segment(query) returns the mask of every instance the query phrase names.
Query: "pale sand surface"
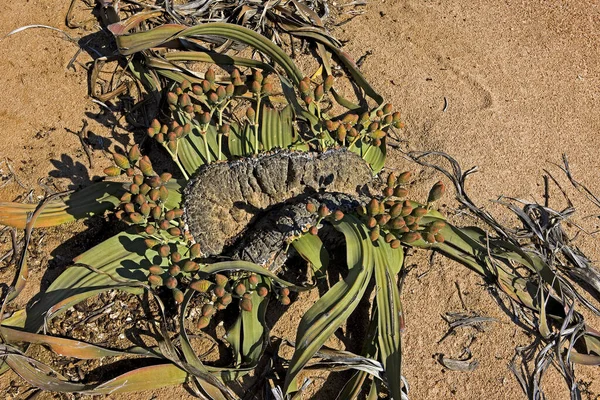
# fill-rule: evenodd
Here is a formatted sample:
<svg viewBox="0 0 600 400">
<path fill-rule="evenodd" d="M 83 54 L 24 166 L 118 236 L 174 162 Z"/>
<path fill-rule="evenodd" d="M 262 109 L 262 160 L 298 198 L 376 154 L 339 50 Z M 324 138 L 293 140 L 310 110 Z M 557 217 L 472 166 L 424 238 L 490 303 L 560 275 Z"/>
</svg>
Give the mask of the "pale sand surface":
<svg viewBox="0 0 600 400">
<path fill-rule="evenodd" d="M 382 95 L 402 111 L 406 125 L 403 135 L 415 150 L 442 150 L 454 156 L 466 168 L 477 165 L 481 172 L 471 177 L 467 186 L 475 202 L 495 212 L 501 221 L 510 222 L 507 212 L 489 202 L 500 194 L 542 202 L 543 188 L 544 167 L 557 177 L 579 210 L 577 221 L 589 231 L 597 231 L 599 210 L 572 189 L 553 163 L 560 163 L 562 153 L 568 153 L 574 175 L 596 193 L 600 193 L 600 161 L 597 156 L 600 145 L 599 89 L 600 85 L 600 57 L 598 35 L 600 28 L 600 6 L 594 1 L 548 1 L 540 2 L 492 1 L 372 1 L 365 7 L 366 13 L 333 31 L 334 36 L 346 41 L 345 49 L 355 60 L 371 50 L 362 67 L 365 76 Z M 424 253 L 409 260 L 416 267 L 409 273 L 402 296 L 407 318 L 404 346 L 404 372 L 411 386 L 410 399 L 502 399 L 525 398 L 508 367 L 516 346 L 526 345 L 532 340 L 503 313 L 478 276 L 457 264 L 435 256 L 432 266 Z M 100 150 L 94 150 L 95 164 L 91 172 L 77 136 L 85 112 L 99 113 L 99 108 L 87 97 L 87 72 L 77 64 L 75 72 L 64 69 L 77 47 L 61 39 L 60 34 L 44 30 L 30 30 L 0 41 L 0 159 L 8 158 L 24 186 L 36 189 L 38 178 L 63 190 L 72 182 L 59 176 L 48 181 L 48 174 L 62 176 L 57 169 L 77 174 L 76 184 L 86 184 L 89 175 L 99 175 L 109 161 Z M 467 308 L 498 319 L 485 333 L 477 333 L 471 349 L 480 366 L 472 373 L 445 372 L 433 357 L 437 353 L 458 356 L 473 332 L 468 330 L 437 344 L 447 327 L 440 314 L 463 309 L 454 283 L 459 283 Z M 64 16 L 68 5 L 58 0 L 33 0 L 19 4 L 9 1 L 0 15 L 0 37 L 20 26 L 36 23 L 64 28 Z M 568 392 L 558 372 L 551 368 L 542 382 L 549 399 L 568 399 Z M 591 384 L 585 398 L 595 399 L 600 393 L 598 368 L 576 367 L 578 380 Z M 48 252 L 85 226 L 79 224 L 55 231 L 45 240 Z M 155 392 L 115 397 L 136 399 L 188 397 L 182 388 L 170 388 Z M 580 245 L 593 260 L 600 260 L 600 246 L 596 237 L 581 235 Z M 120 137 L 92 120 L 91 131 L 114 144 Z M 11 200 L 26 190 L 12 183 L 0 190 L 0 200 Z M 399 152 L 391 151 L 387 166 L 401 169 L 408 165 Z M 566 205 L 559 192 L 553 188 L 549 205 L 559 209 Z M 6 390 L 11 380 L 23 383 L 11 373 L 0 378 L 0 391 Z M 273 331 L 293 338 L 293 327 L 280 324 Z M 428 185 L 440 178 L 426 170 L 419 177 Z M 33 270 L 32 283 L 43 275 L 43 263 Z M 333 398 L 325 389 L 313 398 Z M 7 281 L 13 274 L 4 272 L 1 281 Z M 73 31 L 73 37 L 93 32 Z M 29 293 L 36 293 L 35 285 L 28 286 Z"/>
</svg>

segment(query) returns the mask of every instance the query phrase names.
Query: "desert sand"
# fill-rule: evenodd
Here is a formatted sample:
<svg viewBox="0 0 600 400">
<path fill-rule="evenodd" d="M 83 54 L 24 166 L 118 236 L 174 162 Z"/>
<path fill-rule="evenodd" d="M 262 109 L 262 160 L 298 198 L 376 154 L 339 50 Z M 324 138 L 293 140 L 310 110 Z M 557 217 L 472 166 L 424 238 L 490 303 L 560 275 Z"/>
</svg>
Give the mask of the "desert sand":
<svg viewBox="0 0 600 400">
<path fill-rule="evenodd" d="M 600 7 L 596 1 L 562 1 L 528 2 L 506 1 L 428 1 L 372 0 L 364 7 L 365 13 L 331 32 L 345 43 L 344 49 L 356 60 L 368 52 L 361 69 L 373 86 L 402 112 L 406 127 L 401 133 L 412 149 L 445 151 L 457 159 L 465 169 L 477 165 L 480 171 L 468 180 L 467 188 L 476 203 L 494 212 L 501 221 L 515 224 L 506 211 L 489 201 L 503 195 L 542 203 L 544 168 L 553 174 L 566 190 L 578 211 L 576 222 L 592 233 L 598 230 L 600 210 L 573 189 L 553 163 L 560 163 L 563 152 L 568 155 L 574 175 L 595 193 L 600 193 L 600 118 L 598 113 L 600 78 Z M 43 194 L 42 184 L 57 190 L 84 185 L 111 163 L 106 152 L 112 145 L 129 141 L 121 128 L 110 129 L 98 122 L 111 120 L 88 95 L 88 72 L 81 66 L 92 59 L 83 52 L 71 70 L 66 68 L 78 48 L 57 32 L 33 29 L 5 38 L 9 31 L 28 24 L 44 24 L 67 30 L 72 37 L 84 37 L 99 30 L 92 21 L 80 29 L 69 30 L 63 21 L 69 2 L 54 0 L 34 0 L 6 3 L 0 16 L 0 131 L 0 185 L 9 175 L 8 163 L 18 177 L 0 189 L 0 201 L 10 201 L 34 188 L 35 196 Z M 526 398 L 508 367 L 516 346 L 524 346 L 533 341 L 500 308 L 480 277 L 460 265 L 437 257 L 430 264 L 427 254 L 410 259 L 414 265 L 407 276 L 402 295 L 407 321 L 404 342 L 404 370 L 412 399 L 511 399 Z M 485 332 L 464 331 L 438 344 L 448 327 L 440 315 L 464 309 L 457 292 L 457 283 L 467 308 L 499 321 L 488 325 Z M 61 242 L 88 228 L 82 223 L 49 231 L 44 241 L 44 256 L 33 266 L 32 283 L 41 278 L 50 259 L 60 266 L 68 263 L 52 250 Z M 480 365 L 471 373 L 446 371 L 434 358 L 439 353 L 457 357 L 475 333 L 476 340 L 469 347 Z M 577 378 L 588 391 L 583 397 L 593 399 L 600 395 L 600 373 L 597 368 L 577 366 Z M 559 373 L 551 367 L 542 383 L 549 399 L 568 399 L 568 391 Z M 0 378 L 0 392 L 11 398 L 28 386 L 11 372 Z M 87 114 L 90 124 L 94 161 L 92 168 L 77 135 Z M 169 388 L 155 392 L 109 398 L 147 399 L 190 396 L 183 388 Z M 580 235 L 577 243 L 592 259 L 600 262 L 600 247 L 596 234 Z M 399 151 L 390 151 L 387 167 L 401 169 L 409 165 Z M 548 203 L 557 210 L 567 206 L 563 197 L 554 186 Z M 424 169 L 419 177 L 430 184 L 441 177 Z M 317 392 L 313 398 L 332 398 L 332 393 L 325 389 Z M 273 331 L 294 336 L 292 331 L 281 325 Z M 92 17 L 81 8 L 75 15 L 82 20 Z M 12 279 L 12 271 L 2 271 L 2 282 Z M 27 288 L 31 295 L 37 291 L 34 283 Z M 457 205 L 448 199 L 448 211 Z M 81 251 L 86 243 L 73 244 Z M 37 398 L 54 398 L 50 393 Z"/>
</svg>

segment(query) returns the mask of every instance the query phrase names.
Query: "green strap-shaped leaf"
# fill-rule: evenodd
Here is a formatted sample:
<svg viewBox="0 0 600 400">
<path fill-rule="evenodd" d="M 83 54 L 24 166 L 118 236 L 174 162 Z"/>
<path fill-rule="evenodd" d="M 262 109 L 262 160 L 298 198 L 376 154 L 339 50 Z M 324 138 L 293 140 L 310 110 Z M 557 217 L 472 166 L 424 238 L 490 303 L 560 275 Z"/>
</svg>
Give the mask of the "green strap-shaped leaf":
<svg viewBox="0 0 600 400">
<path fill-rule="evenodd" d="M 231 125 L 231 128 L 228 139 L 228 148 L 231 155 L 235 157 L 243 157 L 254 153 L 255 133 L 254 129 L 249 124 L 245 123 L 241 129 L 236 125 Z"/>
<path fill-rule="evenodd" d="M 252 310 L 248 311 L 240 310 L 236 321 L 227 332 L 227 340 L 230 344 L 234 352 L 235 362 L 235 368 L 228 371 L 225 375 L 227 380 L 232 380 L 237 379 L 246 374 L 258 364 L 269 337 L 269 331 L 265 320 L 268 301 L 268 297 L 263 298 L 258 295 L 256 291 L 253 291 L 251 297 L 252 305 Z M 267 285 L 270 291 L 271 287 L 269 278 L 261 277 L 261 283 Z"/>
<path fill-rule="evenodd" d="M 198 168 L 207 163 L 209 159 L 212 162 L 218 159 L 218 134 L 214 126 L 210 125 L 204 135 L 194 130 L 182 140 L 178 140 L 178 158 L 188 174 L 192 175 Z M 206 151 L 206 140 L 208 143 L 208 155 Z"/>
<path fill-rule="evenodd" d="M 377 242 L 378 247 L 375 249 L 376 263 L 374 271 L 377 292 L 376 296 L 378 323 L 378 341 L 379 355 L 384 366 L 388 386 L 392 399 L 401 400 L 402 395 L 401 386 L 401 347 L 400 320 L 401 312 L 400 297 L 396 281 L 396 275 L 392 273 L 396 268 L 394 264 L 395 260 L 387 259 L 389 254 L 386 250 L 389 246 L 381 236 Z"/>
<path fill-rule="evenodd" d="M 264 104 L 261 107 L 261 118 L 262 122 L 260 125 L 260 141 L 263 146 L 262 151 L 268 151 L 277 148 L 286 149 L 292 144 L 294 135 L 292 120 L 292 111 L 291 106 L 287 106 L 281 111 Z"/>
<path fill-rule="evenodd" d="M 296 251 L 309 263 L 312 270 L 318 279 L 325 278 L 325 271 L 329 264 L 329 254 L 322 241 L 317 235 L 307 234 L 303 234 L 292 242 L 292 244 Z"/>
<path fill-rule="evenodd" d="M 157 260 L 158 253 L 154 250 L 147 249 L 143 237 L 131 230 L 118 234 L 95 246 L 75 259 L 76 264 L 68 268 L 56 279 L 27 312 L 26 330 L 33 332 L 37 331 L 43 324 L 45 318 L 49 318 L 60 313 L 67 308 L 87 298 L 113 288 L 118 288 L 139 293 L 143 290 L 140 285 L 136 290 L 136 284 L 146 281 L 148 273 L 147 268 Z M 167 266 L 167 259 L 161 259 L 160 265 Z M 179 253 L 185 254 L 185 248 L 178 248 Z M 94 271 L 86 266 L 92 267 Z"/>
<path fill-rule="evenodd" d="M 365 160 L 370 166 L 373 170 L 374 174 L 380 172 L 383 168 L 385 164 L 386 156 L 386 139 L 382 138 L 380 146 L 376 146 L 373 144 L 366 143 L 360 139 L 357 140 L 355 144 L 351 147 L 349 147 L 349 150 L 357 154 Z"/>
<path fill-rule="evenodd" d="M 354 217 L 347 215 L 340 222 L 334 223 L 334 227 L 345 235 L 347 247 L 348 274 L 345 279 L 337 283 L 305 313 L 299 325 L 296 336 L 296 348 L 287 372 L 284 388 L 286 394 L 290 392 L 290 386 L 304 366 L 355 309 L 365 292 L 372 275 L 375 262 L 373 248 L 364 225 Z"/>
</svg>

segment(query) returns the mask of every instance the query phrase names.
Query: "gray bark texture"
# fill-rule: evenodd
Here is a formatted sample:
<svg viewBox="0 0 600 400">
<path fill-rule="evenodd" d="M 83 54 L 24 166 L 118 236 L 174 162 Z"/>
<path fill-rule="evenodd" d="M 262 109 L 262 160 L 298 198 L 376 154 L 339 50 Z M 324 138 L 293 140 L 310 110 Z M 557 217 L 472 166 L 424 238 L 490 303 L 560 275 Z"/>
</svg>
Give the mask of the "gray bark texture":
<svg viewBox="0 0 600 400">
<path fill-rule="evenodd" d="M 210 164 L 201 168 L 189 182 L 184 193 L 185 221 L 194 239 L 199 243 L 204 256 L 213 256 L 221 254 L 226 246 L 232 245 L 238 236 L 245 231 L 249 224 L 257 222 L 267 209 L 302 195 L 306 196 L 322 192 L 331 192 L 344 193 L 355 196 L 373 180 L 372 172 L 368 165 L 357 155 L 344 149 L 336 149 L 320 153 L 308 153 L 283 150 L 259 155 L 253 158 L 246 158 L 231 162 Z"/>
<path fill-rule="evenodd" d="M 294 239 L 306 231 L 317 222 L 318 214 L 307 212 L 306 205 L 310 203 L 321 205 L 326 205 L 332 213 L 339 209 L 345 213 L 355 210 L 359 205 L 363 205 L 368 201 L 368 197 L 328 192 L 309 195 L 302 195 L 293 199 L 291 203 L 284 203 L 274 207 L 255 223 L 251 225 L 245 233 L 226 254 L 235 259 L 239 259 L 259 264 L 275 272 L 284 264 L 287 259 L 288 254 L 285 250 Z"/>
</svg>

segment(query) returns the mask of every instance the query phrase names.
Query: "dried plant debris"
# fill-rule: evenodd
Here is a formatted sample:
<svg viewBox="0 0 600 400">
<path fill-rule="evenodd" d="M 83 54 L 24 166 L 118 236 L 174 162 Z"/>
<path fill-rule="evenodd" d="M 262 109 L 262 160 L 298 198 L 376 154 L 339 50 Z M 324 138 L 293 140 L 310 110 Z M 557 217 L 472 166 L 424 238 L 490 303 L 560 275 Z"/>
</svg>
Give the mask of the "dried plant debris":
<svg viewBox="0 0 600 400">
<path fill-rule="evenodd" d="M 449 331 L 437 342 L 440 343 L 443 341 L 449 336 L 455 333 L 458 328 L 468 327 L 472 327 L 478 331 L 483 332 L 486 330 L 485 323 L 493 322 L 497 322 L 497 319 L 482 316 L 476 312 L 464 313 L 466 312 L 449 312 L 441 317 L 449 324 Z"/>
<path fill-rule="evenodd" d="M 476 369 L 479 364 L 478 360 L 473 360 L 473 358 L 470 349 L 465 349 L 462 355 L 457 358 L 450 358 L 442 354 L 436 356 L 437 361 L 446 368 L 453 371 L 466 372 L 470 372 Z"/>
</svg>

